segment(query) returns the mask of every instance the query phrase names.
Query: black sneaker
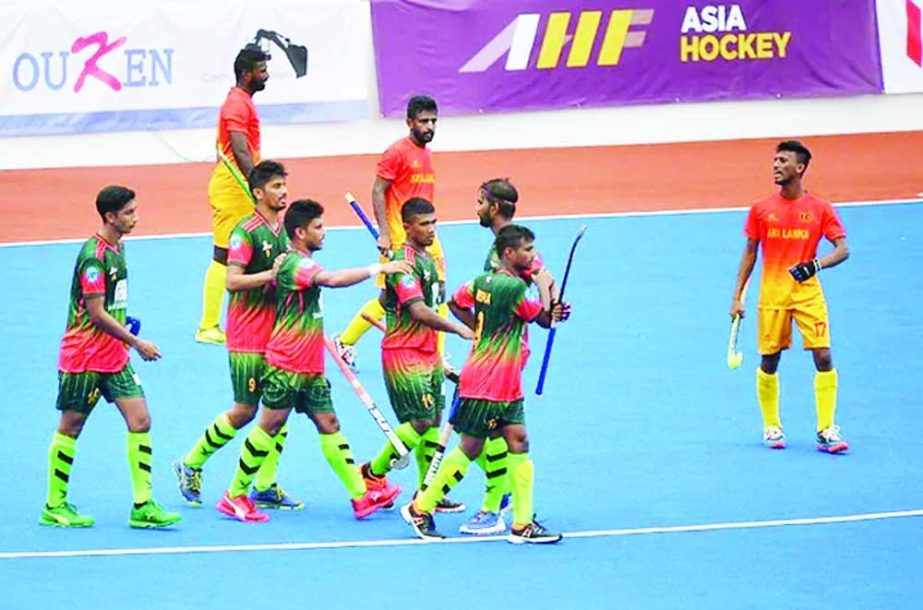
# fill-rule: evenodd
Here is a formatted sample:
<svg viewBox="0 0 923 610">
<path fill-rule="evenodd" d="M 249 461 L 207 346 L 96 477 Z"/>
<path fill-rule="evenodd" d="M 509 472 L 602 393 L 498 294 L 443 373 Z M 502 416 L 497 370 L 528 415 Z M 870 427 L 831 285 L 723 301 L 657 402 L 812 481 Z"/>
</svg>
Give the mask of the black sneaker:
<svg viewBox="0 0 923 610">
<path fill-rule="evenodd" d="M 414 507 L 412 502 L 400 508 L 402 517 L 413 529 L 416 535 L 423 540 L 437 540 L 446 538 L 435 529 L 435 523 L 432 515 L 428 513 L 418 512 Z"/>
<path fill-rule="evenodd" d="M 460 502 L 456 502 L 447 497 L 444 497 L 436 503 L 435 512 L 442 513 L 456 513 L 466 511 L 466 505 Z"/>
<path fill-rule="evenodd" d="M 563 537 L 562 534 L 550 531 L 545 528 L 533 518 L 533 521 L 521 528 L 512 527 L 508 538 L 509 542 L 516 544 L 530 543 L 535 544 L 552 544 L 561 541 Z"/>
</svg>

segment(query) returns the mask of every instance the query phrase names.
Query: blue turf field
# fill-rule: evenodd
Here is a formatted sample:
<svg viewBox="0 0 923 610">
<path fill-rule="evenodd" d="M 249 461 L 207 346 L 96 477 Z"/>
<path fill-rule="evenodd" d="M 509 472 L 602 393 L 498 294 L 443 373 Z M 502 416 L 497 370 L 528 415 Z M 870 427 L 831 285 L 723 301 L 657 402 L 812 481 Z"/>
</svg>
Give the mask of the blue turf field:
<svg viewBox="0 0 923 610">
<path fill-rule="evenodd" d="M 419 601 L 442 608 L 881 608 L 916 608 L 923 595 L 923 518 L 899 512 L 886 519 L 760 527 L 767 520 L 808 519 L 923 509 L 923 476 L 914 435 L 922 426 L 923 365 L 920 357 L 923 248 L 914 230 L 923 225 L 923 204 L 840 208 L 853 255 L 843 266 L 822 275 L 831 310 L 834 360 L 840 372 L 839 424 L 853 448 L 846 456 L 822 456 L 812 446 L 814 415 L 810 356 L 795 349 L 781 363 L 782 412 L 790 447 L 781 453 L 762 449 L 754 393 L 755 341 L 752 317 L 743 327 L 740 344 L 746 355 L 740 371 L 725 367 L 730 292 L 742 244 L 743 212 L 530 221 L 547 264 L 559 275 L 578 225 L 588 224 L 568 287 L 574 317 L 558 333 L 545 397 L 532 397 L 545 331 L 532 331 L 533 357 L 526 374 L 528 420 L 537 472 L 536 509 L 549 527 L 577 535 L 551 548 L 519 548 L 496 540 L 467 544 L 417 544 L 396 512 L 378 514 L 365 523 L 353 520 L 346 496 L 320 455 L 315 432 L 305 419 L 295 419 L 280 469 L 280 482 L 306 502 L 305 511 L 275 515 L 267 525 L 247 525 L 226 520 L 211 508 L 230 478 L 242 435 L 207 464 L 204 508 L 181 508 L 185 518 L 173 532 L 132 531 L 126 525 L 131 500 L 123 423 L 115 410 L 101 403 L 79 441 L 70 499 L 97 519 L 96 528 L 80 531 L 45 529 L 36 524 L 45 491 L 46 450 L 55 423 L 56 360 L 77 244 L 0 247 L 0 268 L 8 302 L 0 327 L 5 424 L 0 431 L 1 470 L 7 487 L 0 525 L 0 608 L 222 608 L 254 603 L 271 607 L 361 608 Z M 211 249 L 207 237 L 129 241 L 130 309 L 165 355 L 153 365 L 135 360 L 154 418 L 155 495 L 173 509 L 181 506 L 169 465 L 231 401 L 225 350 L 191 341 L 199 312 L 202 275 Z M 329 366 L 337 409 L 358 459 L 368 459 L 384 440 L 335 367 Z M 470 224 L 442 227 L 453 287 L 478 271 L 490 240 L 488 231 Z M 368 235 L 361 230 L 334 230 L 318 259 L 329 268 L 365 264 L 374 258 Z M 339 329 L 371 292 L 368 285 L 324 293 L 328 333 Z M 361 380 L 388 413 L 373 334 L 360 343 Z M 474 467 L 452 497 L 477 504 L 483 475 Z M 644 533 L 637 528 L 749 523 L 747 528 Z M 464 515 L 438 517 L 439 529 L 454 534 Z M 462 363 L 465 347 L 450 340 L 455 363 Z M 114 557 L 112 549 L 162 549 Z M 410 469 L 393 478 L 412 487 Z M 49 551 L 78 551 L 72 556 L 48 557 Z M 356 543 L 317 549 L 317 542 Z"/>
</svg>

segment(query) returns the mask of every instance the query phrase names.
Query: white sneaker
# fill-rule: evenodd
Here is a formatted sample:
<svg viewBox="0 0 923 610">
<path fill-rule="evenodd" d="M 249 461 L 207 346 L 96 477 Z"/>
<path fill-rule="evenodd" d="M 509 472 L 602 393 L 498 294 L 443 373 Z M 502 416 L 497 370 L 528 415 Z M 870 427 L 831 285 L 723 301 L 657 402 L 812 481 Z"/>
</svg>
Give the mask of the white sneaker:
<svg viewBox="0 0 923 610">
<path fill-rule="evenodd" d="M 827 428 L 818 432 L 816 440 L 816 446 L 818 450 L 827 453 L 835 454 L 847 451 L 849 447 L 848 443 L 841 438 L 839 426 L 834 424 Z"/>
<path fill-rule="evenodd" d="M 358 372 L 356 349 L 354 345 L 349 345 L 341 342 L 339 333 L 332 338 L 339 356 L 353 372 Z"/>
<path fill-rule="evenodd" d="M 763 442 L 766 447 L 773 449 L 784 449 L 786 446 L 784 433 L 781 427 L 775 426 L 769 426 L 764 431 L 763 438 Z"/>
</svg>

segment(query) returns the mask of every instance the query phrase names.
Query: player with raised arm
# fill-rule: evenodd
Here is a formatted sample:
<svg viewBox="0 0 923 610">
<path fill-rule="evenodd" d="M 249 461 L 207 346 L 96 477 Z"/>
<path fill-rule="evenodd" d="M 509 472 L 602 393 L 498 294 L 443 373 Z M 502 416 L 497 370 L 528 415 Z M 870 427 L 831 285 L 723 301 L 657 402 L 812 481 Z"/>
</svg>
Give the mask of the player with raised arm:
<svg viewBox="0 0 923 610">
<path fill-rule="evenodd" d="M 387 149 L 378 162 L 372 193 L 374 216 L 379 228 L 378 247 L 385 257 L 397 251 L 406 239 L 401 213 L 402 206 L 407 200 L 417 197 L 435 203 L 435 173 L 433 168 L 431 151 L 427 147 L 434 137 L 437 119 L 437 106 L 435 100 L 426 96 L 414 96 L 408 102 L 406 120 L 410 133 Z M 369 320 L 380 321 L 385 312 L 377 297 L 367 302 L 353 318 L 343 332 L 333 337 L 339 354 L 352 369 L 357 369 L 355 344 L 372 326 Z M 447 309 L 444 304 L 445 276 L 446 270 L 443 250 L 438 235 L 427 249 L 433 258 L 439 275 L 440 289 L 440 315 L 447 318 Z M 384 289 L 384 281 L 379 278 L 377 285 Z M 443 338 L 440 333 L 440 355 Z"/>
<path fill-rule="evenodd" d="M 401 510 L 403 517 L 422 539 L 442 538 L 435 528 L 432 513 L 438 500 L 463 479 L 472 461 L 481 454 L 486 438 L 503 435 L 509 448 L 508 465 L 512 483 L 514 520 L 509 538 L 514 543 L 553 543 L 561 540 L 561 535 L 547 530 L 535 520 L 532 509 L 533 501 L 534 466 L 528 455 L 529 446 L 525 421 L 522 385 L 523 331 L 528 323 L 534 321 L 548 328 L 553 318 L 560 321 L 564 306 L 552 303 L 551 291 L 552 277 L 544 270 L 531 276 L 541 294 L 538 300 L 527 297 L 528 286 L 521 276 L 535 260 L 534 235 L 528 228 L 511 224 L 498 233 L 495 244 L 501 261 L 500 270 L 484 273 L 458 289 L 448 304 L 453 314 L 475 330 L 475 339 L 461 375 L 459 387 L 460 405 L 451 421 L 461 436 L 460 445 L 446 455 L 431 486 Z"/>
<path fill-rule="evenodd" d="M 180 492 L 189 504 L 201 506 L 202 469 L 209 458 L 234 438 L 238 432 L 255 418 L 262 392 L 262 377 L 266 369 L 265 351 L 276 316 L 275 280 L 278 267 L 288 247 L 288 238 L 282 224 L 281 214 L 286 206 L 287 191 L 285 166 L 267 159 L 256 165 L 248 176 L 249 187 L 256 201 L 256 211 L 238 223 L 231 235 L 228 256 L 227 288 L 230 294 L 227 322 L 227 344 L 234 402 L 231 408 L 214 418 L 187 454 L 173 464 Z M 289 429 L 284 426 L 274 440 L 273 448 L 257 474 L 250 497 L 258 508 L 301 509 L 304 503 L 287 494 L 275 479 L 279 459 Z"/>
<path fill-rule="evenodd" d="M 437 219 L 433 205 L 423 198 L 410 198 L 402 207 L 402 217 L 406 240 L 394 254 L 393 261 L 405 261 L 412 266 L 412 273 L 388 275 L 381 299 L 386 313 L 386 331 L 382 343 L 382 364 L 386 389 L 399 424 L 395 432 L 407 448 L 414 451 L 418 467 L 418 488 L 422 487 L 424 477 L 439 441 L 438 425 L 445 401 L 443 388 L 445 375 L 442 361 L 437 349 L 437 331 L 453 333 L 469 340 L 474 337 L 470 328 L 442 318 L 437 312 L 439 286 L 436 266 L 427 249 L 435 240 Z M 391 469 L 391 462 L 398 457 L 391 443 L 387 443 L 372 461 L 362 465 L 362 473 L 370 489 L 388 487 L 386 475 Z M 457 503 L 446 503 L 447 507 L 457 510 Z"/>
<path fill-rule="evenodd" d="M 118 408 L 128 427 L 127 448 L 134 500 L 128 523 L 132 528 L 161 528 L 180 522 L 181 514 L 166 510 L 152 498 L 151 483 L 152 464 L 151 419 L 139 378 L 130 364 L 129 347 L 134 348 L 146 362 L 161 358 L 160 349 L 153 343 L 134 335 L 125 328 L 128 293 L 128 276 L 122 237 L 130 233 L 139 221 L 134 191 L 121 186 L 107 186 L 98 193 L 95 206 L 103 222 L 99 232 L 83 244 L 74 268 L 67 325 L 60 347 L 57 409 L 62 413 L 48 452 L 48 491 L 45 505 L 39 520 L 41 525 L 63 527 L 89 527 L 95 523 L 91 516 L 79 513 L 74 505 L 68 502 L 69 480 L 75 457 L 77 440 L 88 418 L 101 396 Z"/>
<path fill-rule="evenodd" d="M 248 435 L 242 447 L 238 466 L 230 486 L 217 506 L 218 511 L 245 522 L 267 521 L 269 516 L 258 511 L 247 493 L 254 475 L 273 450 L 276 438 L 284 428 L 291 410 L 308 415 L 318 431 L 322 453 L 350 496 L 355 518 L 364 518 L 393 501 L 402 489 L 398 486 L 389 486 L 379 489 L 368 489 L 354 461 L 348 441 L 341 431 L 332 403 L 329 383 L 324 374 L 323 310 L 321 296 L 321 287 L 344 287 L 354 285 L 379 274 L 410 273 L 411 269 L 406 261 L 373 264 L 367 267 L 330 271 L 323 269 L 313 258 L 314 253 L 322 248 L 325 234 L 321 204 L 311 200 L 298 200 L 291 205 L 285 216 L 284 225 L 292 246 L 279 267 L 277 274 L 276 318 L 266 350 L 267 370 L 263 378 L 263 407 L 259 423 Z"/>
<path fill-rule="evenodd" d="M 826 302 L 817 273 L 841 263 L 849 257 L 845 230 L 830 202 L 805 191 L 802 179 L 811 159 L 811 152 L 798 141 L 785 141 L 778 144 L 773 162 L 774 181 L 779 187 L 778 193 L 753 205 L 750 209 L 744 231 L 747 240 L 739 266 L 730 310 L 731 318 L 744 315 L 742 296 L 756 262 L 758 251 L 762 245 L 763 267 L 758 308 L 758 345 L 761 361 L 756 373 L 757 397 L 763 417 L 763 441 L 767 447 L 778 449 L 786 447 L 779 406 L 780 387 L 777 371 L 782 351 L 790 347 L 793 320 L 801 333 L 804 349 L 812 351 L 815 368 L 814 387 L 817 424 L 816 445 L 819 451 L 840 454 L 849 448 L 835 422 L 838 381 L 838 374 L 832 363 L 829 318 Z M 822 237 L 834 244 L 834 250 L 818 259 L 817 248 Z"/>
</svg>

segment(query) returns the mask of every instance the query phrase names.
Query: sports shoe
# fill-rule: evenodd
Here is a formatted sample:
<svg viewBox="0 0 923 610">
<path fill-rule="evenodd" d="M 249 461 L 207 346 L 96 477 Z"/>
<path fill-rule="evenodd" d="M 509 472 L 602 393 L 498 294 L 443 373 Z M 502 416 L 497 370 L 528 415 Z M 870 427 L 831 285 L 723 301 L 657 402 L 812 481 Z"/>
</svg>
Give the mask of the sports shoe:
<svg viewBox="0 0 923 610">
<path fill-rule="evenodd" d="M 818 432 L 816 439 L 816 446 L 819 451 L 832 454 L 844 452 L 848 450 L 849 446 L 847 442 L 840 437 L 840 427 L 834 424 L 827 428 Z"/>
<path fill-rule="evenodd" d="M 786 446 L 784 433 L 781 427 L 775 426 L 769 426 L 764 430 L 763 439 L 763 443 L 767 448 L 774 449 L 784 449 Z"/>
<path fill-rule="evenodd" d="M 226 334 L 217 325 L 213 327 L 205 329 L 199 328 L 195 334 L 195 340 L 200 343 L 211 344 L 226 344 Z"/>
<path fill-rule="evenodd" d="M 165 508 L 152 499 L 151 499 L 139 506 L 134 506 L 130 512 L 129 526 L 133 528 L 161 528 L 170 526 L 180 521 L 182 517 L 180 513 L 166 510 Z"/>
<path fill-rule="evenodd" d="M 530 543 L 535 544 L 551 544 L 559 542 L 563 538 L 562 534 L 550 531 L 545 528 L 533 518 L 533 521 L 520 529 L 512 527 L 507 541 L 516 544 Z"/>
<path fill-rule="evenodd" d="M 455 502 L 446 496 L 437 502 L 435 509 L 435 512 L 444 513 L 456 513 L 466 511 L 466 504 L 459 502 Z"/>
<path fill-rule="evenodd" d="M 512 510 L 512 497 L 509 491 L 502 496 L 499 508 L 499 512 L 501 516 L 508 513 Z"/>
<path fill-rule="evenodd" d="M 252 523 L 269 521 L 269 515 L 258 511 L 248 496 L 244 495 L 233 497 L 229 496 L 228 492 L 225 493 L 216 505 L 217 510 L 222 513 L 243 522 Z"/>
<path fill-rule="evenodd" d="M 334 344 L 338 355 L 347 365 L 353 372 L 358 372 L 356 349 L 355 345 L 349 345 L 342 342 L 339 334 L 333 336 Z"/>
<path fill-rule="evenodd" d="M 360 473 L 366 485 L 367 490 L 383 491 L 389 488 L 390 484 L 385 475 L 379 476 L 373 474 L 370 469 L 370 464 L 367 462 L 360 465 Z M 394 502 L 392 501 L 381 507 L 384 510 L 394 509 Z"/>
<path fill-rule="evenodd" d="M 267 490 L 258 490 L 254 488 L 249 494 L 249 498 L 255 507 L 262 508 L 286 510 L 300 510 L 305 506 L 302 501 L 292 497 L 286 493 L 284 489 L 276 483 L 273 483 Z"/>
<path fill-rule="evenodd" d="M 45 505 L 39 519 L 39 524 L 44 526 L 74 528 L 90 527 L 94 525 L 95 521 L 91 516 L 78 513 L 76 507 L 69 503 L 64 503 L 55 507 Z"/>
<path fill-rule="evenodd" d="M 403 520 L 411 526 L 418 537 L 424 540 L 436 540 L 446 538 L 435 529 L 435 523 L 432 514 L 428 513 L 418 512 L 415 508 L 412 502 L 400 508 L 400 510 Z"/>
<path fill-rule="evenodd" d="M 480 510 L 458 528 L 461 534 L 482 535 L 498 534 L 506 531 L 506 523 L 501 515 L 487 511 Z"/>
<path fill-rule="evenodd" d="M 182 457 L 173 463 L 173 471 L 177 478 L 179 491 L 188 504 L 196 507 L 201 506 L 201 481 L 202 469 L 190 467 L 184 464 Z"/>
<path fill-rule="evenodd" d="M 389 504 L 393 503 L 394 499 L 403 491 L 400 485 L 389 486 L 387 488 L 380 490 L 375 490 L 367 489 L 366 493 L 360 498 L 351 500 L 354 513 L 356 519 L 363 519 Z"/>
</svg>

